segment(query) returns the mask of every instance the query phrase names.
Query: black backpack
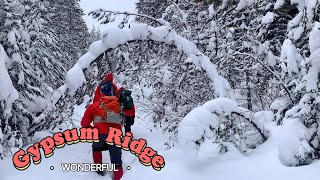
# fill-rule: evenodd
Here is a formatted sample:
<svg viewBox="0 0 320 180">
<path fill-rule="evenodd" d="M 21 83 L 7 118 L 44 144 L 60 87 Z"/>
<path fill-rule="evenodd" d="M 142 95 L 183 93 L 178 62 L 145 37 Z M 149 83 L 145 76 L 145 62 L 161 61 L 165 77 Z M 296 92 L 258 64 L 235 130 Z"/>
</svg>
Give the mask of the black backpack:
<svg viewBox="0 0 320 180">
<path fill-rule="evenodd" d="M 120 97 L 120 101 L 123 107 L 123 109 L 129 109 L 133 108 L 133 98 L 131 96 L 131 91 L 127 90 L 123 90 L 122 92 L 121 90 Z"/>
</svg>

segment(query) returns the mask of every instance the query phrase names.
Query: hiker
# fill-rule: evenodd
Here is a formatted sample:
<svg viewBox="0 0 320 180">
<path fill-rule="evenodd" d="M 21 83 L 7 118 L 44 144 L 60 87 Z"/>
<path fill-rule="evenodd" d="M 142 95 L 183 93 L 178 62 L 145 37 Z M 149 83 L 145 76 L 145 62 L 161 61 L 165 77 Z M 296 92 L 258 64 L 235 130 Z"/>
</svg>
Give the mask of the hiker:
<svg viewBox="0 0 320 180">
<path fill-rule="evenodd" d="M 113 74 L 111 73 L 107 73 L 104 79 L 97 87 L 94 94 L 93 102 L 99 101 L 100 98 L 104 96 L 118 96 L 118 89 L 116 85 L 114 84 L 113 79 Z"/>
<path fill-rule="evenodd" d="M 84 128 L 92 128 L 91 123 L 93 123 L 93 127 L 98 128 L 99 132 L 99 142 L 93 142 L 92 148 L 93 150 L 93 160 L 95 164 L 102 164 L 102 151 L 109 150 L 111 163 L 115 165 L 115 169 L 116 169 L 113 173 L 114 180 L 120 180 L 123 174 L 122 161 L 121 157 L 122 153 L 121 148 L 114 145 L 108 145 L 105 141 L 108 135 L 109 127 L 113 127 L 122 130 L 122 122 L 125 118 L 120 114 L 121 110 L 120 104 L 118 98 L 115 96 L 104 96 L 98 101 L 94 102 L 88 106 L 85 112 L 80 125 Z M 106 172 L 102 171 L 97 171 L 98 174 L 104 176 Z"/>
<path fill-rule="evenodd" d="M 134 123 L 135 117 L 135 108 L 134 104 L 133 99 L 131 96 L 131 92 L 132 93 L 130 90 L 127 90 L 122 87 L 119 90 L 119 99 L 122 109 L 122 111 L 125 117 L 125 123 L 124 125 L 125 129 L 125 133 L 130 132 L 131 134 L 131 127 Z"/>
</svg>

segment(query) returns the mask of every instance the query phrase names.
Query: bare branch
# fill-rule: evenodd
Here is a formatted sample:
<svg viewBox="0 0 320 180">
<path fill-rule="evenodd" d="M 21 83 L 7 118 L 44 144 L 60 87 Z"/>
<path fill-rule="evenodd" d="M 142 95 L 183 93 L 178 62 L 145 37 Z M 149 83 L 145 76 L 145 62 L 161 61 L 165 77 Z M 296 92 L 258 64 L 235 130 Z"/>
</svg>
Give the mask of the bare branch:
<svg viewBox="0 0 320 180">
<path fill-rule="evenodd" d="M 235 114 L 244 118 L 257 130 L 264 140 L 265 142 L 267 139 L 267 138 L 260 129 L 252 120 L 237 112 L 232 112 L 232 114 Z"/>
<path fill-rule="evenodd" d="M 282 79 L 271 69 L 267 66 L 261 61 L 256 57 L 253 56 L 253 55 L 245 53 L 244 53 L 237 52 L 233 54 L 238 55 L 244 55 L 249 56 L 255 60 L 260 64 L 267 70 L 271 73 L 272 73 L 274 77 L 278 79 L 280 83 L 288 95 L 292 103 L 294 104 L 294 101 L 290 92 L 286 84 L 287 83 L 284 83 Z"/>
</svg>

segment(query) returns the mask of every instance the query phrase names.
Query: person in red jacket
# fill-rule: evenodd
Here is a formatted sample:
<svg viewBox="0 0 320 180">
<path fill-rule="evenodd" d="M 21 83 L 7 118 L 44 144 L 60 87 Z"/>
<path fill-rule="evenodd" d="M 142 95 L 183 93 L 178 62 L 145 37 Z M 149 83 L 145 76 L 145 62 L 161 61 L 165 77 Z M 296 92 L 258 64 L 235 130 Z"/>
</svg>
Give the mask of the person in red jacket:
<svg viewBox="0 0 320 180">
<path fill-rule="evenodd" d="M 118 96 L 118 89 L 116 85 L 114 84 L 113 79 L 114 81 L 113 74 L 111 73 L 107 73 L 104 79 L 97 87 L 94 94 L 93 102 L 95 102 L 99 101 L 100 98 L 104 96 Z"/>
<path fill-rule="evenodd" d="M 108 135 L 109 127 L 113 127 L 122 130 L 122 122 L 124 119 L 122 114 L 121 116 L 121 109 L 119 101 L 117 97 L 113 96 L 104 96 L 98 101 L 94 102 L 88 106 L 81 121 L 81 126 L 84 128 L 92 128 L 91 122 L 93 126 L 99 130 L 99 142 L 93 142 L 92 147 L 93 151 L 92 152 L 93 160 L 95 164 L 102 164 L 102 151 L 109 150 L 111 163 L 115 165 L 115 171 L 113 172 L 114 180 L 120 180 L 123 174 L 122 159 L 121 160 L 122 153 L 121 148 L 114 145 L 108 145 L 105 141 Z M 104 176 L 106 172 L 102 171 L 97 171 L 98 174 Z"/>
<path fill-rule="evenodd" d="M 134 104 L 133 99 L 131 96 L 131 91 L 127 90 L 122 87 L 119 90 L 119 99 L 122 109 L 122 111 L 125 117 L 125 125 L 124 123 L 125 129 L 125 133 L 127 132 L 131 132 L 131 127 L 134 123 L 135 117 L 135 108 Z"/>
</svg>

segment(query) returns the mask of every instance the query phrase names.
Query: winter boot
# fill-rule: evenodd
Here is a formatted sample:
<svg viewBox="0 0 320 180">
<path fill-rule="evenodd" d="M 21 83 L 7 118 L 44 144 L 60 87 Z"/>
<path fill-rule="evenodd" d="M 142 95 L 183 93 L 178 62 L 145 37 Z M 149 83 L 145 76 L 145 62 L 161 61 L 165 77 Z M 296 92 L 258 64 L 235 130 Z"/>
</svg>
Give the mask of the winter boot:
<svg viewBox="0 0 320 180">
<path fill-rule="evenodd" d="M 113 172 L 113 180 L 120 180 L 122 178 L 123 174 L 123 168 L 121 167 L 116 167 L 115 171 L 116 169 L 116 171 Z"/>
</svg>

